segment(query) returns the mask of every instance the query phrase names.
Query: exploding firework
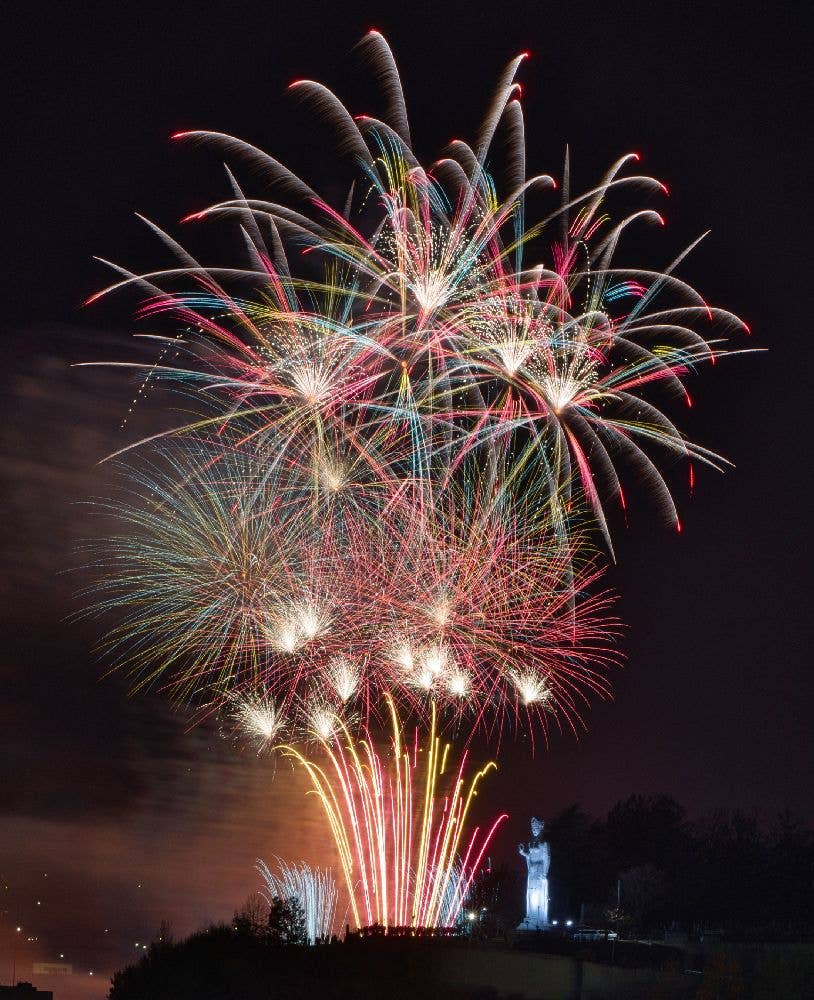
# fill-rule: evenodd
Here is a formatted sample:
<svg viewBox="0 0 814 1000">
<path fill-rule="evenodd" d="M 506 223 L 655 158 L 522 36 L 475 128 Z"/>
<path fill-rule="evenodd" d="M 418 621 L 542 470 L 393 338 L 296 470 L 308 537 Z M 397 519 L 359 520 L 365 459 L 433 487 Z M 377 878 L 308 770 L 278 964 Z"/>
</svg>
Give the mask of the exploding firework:
<svg viewBox="0 0 814 1000">
<path fill-rule="evenodd" d="M 258 755 L 272 749 L 280 735 L 283 720 L 276 704 L 270 696 L 259 693 L 253 693 L 242 696 L 232 696 L 229 701 L 233 709 L 228 713 L 236 737 L 255 749 Z"/>
<path fill-rule="evenodd" d="M 615 192 L 638 188 L 660 193 L 665 187 L 654 178 L 625 172 L 639 157 L 633 153 L 618 160 L 594 189 L 571 198 L 567 165 L 561 201 L 537 221 L 528 221 L 528 196 L 555 188 L 550 175 L 526 176 L 523 116 L 515 76 L 524 57 L 515 58 L 502 77 L 474 147 L 456 139 L 432 168 L 422 168 L 410 147 L 404 100 L 392 53 L 381 35 L 371 31 L 362 44 L 389 86 L 386 120 L 353 116 L 327 88 L 310 80 L 292 85 L 300 98 L 314 105 L 358 165 L 360 175 L 340 212 L 279 162 L 239 139 L 215 132 L 182 133 L 177 137 L 218 144 L 239 161 L 249 160 L 290 203 L 246 198 L 230 173 L 235 197 L 197 213 L 194 219 L 236 218 L 249 245 L 249 260 L 243 268 L 203 268 L 171 238 L 157 229 L 181 266 L 140 275 L 126 273 L 100 295 L 135 283 L 151 292 L 140 314 L 154 322 L 167 315 L 181 324 L 192 367 L 163 367 L 152 374 L 220 394 L 222 406 L 212 422 L 235 422 L 254 440 L 269 442 L 287 461 L 313 463 L 329 493 L 356 471 L 373 482 L 407 476 L 438 481 L 455 470 L 469 453 L 508 481 L 522 472 L 544 491 L 579 484 L 607 538 L 600 484 L 625 503 L 614 459 L 627 458 L 648 483 L 673 522 L 678 518 L 669 488 L 646 450 L 651 447 L 716 466 L 722 459 L 685 440 L 672 421 L 641 393 L 659 383 L 689 403 L 684 377 L 721 352 L 720 334 L 740 322 L 725 310 L 715 309 L 674 273 L 688 249 L 665 269 L 614 267 L 613 255 L 630 225 L 664 221 L 650 208 L 613 220 L 607 207 Z M 499 125 L 508 141 L 501 196 L 484 164 Z M 313 278 L 297 276 L 285 249 L 305 244 Z M 188 292 L 160 290 L 185 275 L 200 287 Z M 244 291 L 227 291 L 230 280 Z"/>
<path fill-rule="evenodd" d="M 450 766 L 450 744 L 443 744 L 436 730 L 436 714 L 433 708 L 426 745 L 404 746 L 401 724 L 392 699 L 388 699 L 392 730 L 389 756 L 383 760 L 368 733 L 356 740 L 337 718 L 333 735 L 318 741 L 324 760 L 310 758 L 299 748 L 289 745 L 282 751 L 306 771 L 328 821 L 338 854 L 356 926 L 378 924 L 384 927 L 453 927 L 493 836 L 506 814 L 497 817 L 483 833 L 479 827 L 468 830 L 469 811 L 481 780 L 496 766 L 492 761 L 469 778 L 465 776 L 466 754 L 456 768 Z"/>
<path fill-rule="evenodd" d="M 161 459 L 131 470 L 128 500 L 112 507 L 125 529 L 103 545 L 100 611 L 125 608 L 126 618 L 107 638 L 115 662 L 130 673 L 137 686 L 159 684 L 179 702 L 196 704 L 203 714 L 220 711 L 244 741 L 261 751 L 296 733 L 330 735 L 334 717 L 371 719 L 389 692 L 402 710 L 424 715 L 431 701 L 443 707 L 445 719 L 490 731 L 511 722 L 579 725 L 586 694 L 608 695 L 606 671 L 617 659 L 610 644 L 617 626 L 608 613 L 609 594 L 590 594 L 600 569 L 559 542 L 552 523 L 544 535 L 539 510 L 533 527 L 518 518 L 518 505 L 480 500 L 450 486 L 431 508 L 406 492 L 386 508 L 361 496 L 337 516 L 324 510 L 316 523 L 305 513 L 310 487 L 259 465 L 252 453 L 188 442 L 163 449 Z"/>
<path fill-rule="evenodd" d="M 331 871 L 315 869 L 304 863 L 293 864 L 277 859 L 277 872 L 272 872 L 264 861 L 258 860 L 256 867 L 262 877 L 268 894 L 265 898 L 270 905 L 274 898 L 297 901 L 304 917 L 307 942 L 312 945 L 329 938 L 333 932 L 338 893 Z"/>
<path fill-rule="evenodd" d="M 148 368 L 147 379 L 175 387 L 196 413 L 136 469 L 133 501 L 117 509 L 127 528 L 98 560 L 104 569 L 98 610 L 126 609 L 106 645 L 139 685 L 160 683 L 180 701 L 227 709 L 261 749 L 280 735 L 330 740 L 354 719 L 366 725 L 386 695 L 404 711 L 442 711 L 444 717 L 501 732 L 506 720 L 578 725 L 587 695 L 606 696 L 616 622 L 607 615 L 609 597 L 593 591 L 600 575 L 592 535 L 612 544 L 605 511 L 609 497 L 625 503 L 621 477 L 631 467 L 677 526 L 675 500 L 656 462 L 659 453 L 721 468 L 722 458 L 686 439 L 665 411 L 670 393 L 689 404 L 686 377 L 724 352 L 723 336 L 741 324 L 731 313 L 712 307 L 676 273 L 691 246 L 663 269 L 619 266 L 614 255 L 632 226 L 664 221 L 652 208 L 614 214 L 618 197 L 637 189 L 655 197 L 666 192 L 656 179 L 633 172 L 638 155 L 622 156 L 592 190 L 573 196 L 567 159 L 560 192 L 549 174 L 528 175 L 517 58 L 505 69 L 474 143 L 454 140 L 437 162 L 423 167 L 414 153 L 396 62 L 384 38 L 374 30 L 360 43 L 385 89 L 384 117 L 354 116 L 329 89 L 308 79 L 291 86 L 338 141 L 326 163 L 344 171 L 348 155 L 356 179 L 338 208 L 276 159 L 231 135 L 196 130 L 176 137 L 217 145 L 269 183 L 265 198 L 247 197 L 230 170 L 231 196 L 185 221 L 228 220 L 238 225 L 248 256 L 241 266 L 203 267 L 170 235 L 148 222 L 175 259 L 175 265 L 137 275 L 115 265 L 118 280 L 93 298 L 130 287 L 145 293 L 138 314 L 171 359 Z"/>
</svg>

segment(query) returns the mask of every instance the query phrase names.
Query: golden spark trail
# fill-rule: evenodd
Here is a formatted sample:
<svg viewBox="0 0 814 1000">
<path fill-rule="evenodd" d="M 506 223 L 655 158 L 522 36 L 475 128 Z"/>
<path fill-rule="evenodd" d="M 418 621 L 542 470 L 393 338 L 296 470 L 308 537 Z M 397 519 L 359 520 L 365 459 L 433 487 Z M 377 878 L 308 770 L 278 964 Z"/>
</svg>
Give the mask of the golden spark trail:
<svg viewBox="0 0 814 1000">
<path fill-rule="evenodd" d="M 441 745 L 434 704 L 424 751 L 422 805 L 415 811 L 416 777 L 419 773 L 419 748 L 412 755 L 404 748 L 401 724 L 392 697 L 386 696 L 391 721 L 390 752 L 387 759 L 378 753 L 370 736 L 355 741 L 344 724 L 338 719 L 332 736 L 317 739 L 331 766 L 336 791 L 326 771 L 291 744 L 279 747 L 284 754 L 305 769 L 328 820 L 337 849 L 353 918 L 359 927 L 363 919 L 384 926 L 451 926 L 456 921 L 469 887 L 494 832 L 506 816 L 499 816 L 484 836 L 476 827 L 465 841 L 469 811 L 480 780 L 497 766 L 491 761 L 467 781 L 464 772 L 466 756 L 462 758 L 451 785 L 443 780 L 451 749 L 449 744 Z M 460 856 L 465 843 L 465 857 Z"/>
</svg>

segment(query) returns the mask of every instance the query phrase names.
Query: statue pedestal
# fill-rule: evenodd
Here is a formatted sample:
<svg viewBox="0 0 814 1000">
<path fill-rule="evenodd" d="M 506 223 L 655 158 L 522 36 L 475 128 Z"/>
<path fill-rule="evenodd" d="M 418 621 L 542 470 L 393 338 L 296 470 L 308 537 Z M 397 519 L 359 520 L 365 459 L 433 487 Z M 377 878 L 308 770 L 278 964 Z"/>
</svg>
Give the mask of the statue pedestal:
<svg viewBox="0 0 814 1000">
<path fill-rule="evenodd" d="M 550 924 L 542 922 L 534 922 L 530 921 L 526 918 L 518 925 L 517 930 L 520 931 L 536 932 L 550 930 Z"/>
</svg>

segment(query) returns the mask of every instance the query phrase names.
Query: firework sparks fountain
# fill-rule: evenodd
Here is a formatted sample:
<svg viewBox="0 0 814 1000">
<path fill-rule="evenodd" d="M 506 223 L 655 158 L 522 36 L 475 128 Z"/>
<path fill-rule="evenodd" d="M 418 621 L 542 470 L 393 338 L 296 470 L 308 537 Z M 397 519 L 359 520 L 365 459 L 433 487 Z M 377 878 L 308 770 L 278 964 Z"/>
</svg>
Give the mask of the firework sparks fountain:
<svg viewBox="0 0 814 1000">
<path fill-rule="evenodd" d="M 450 744 L 442 742 L 436 731 L 436 713 L 433 707 L 426 744 L 419 746 L 418 732 L 412 749 L 403 743 L 401 724 L 392 699 L 387 699 L 392 722 L 389 759 L 382 759 L 369 735 L 354 740 L 346 726 L 338 720 L 332 738 L 318 740 L 323 760 L 308 758 L 298 747 L 284 746 L 282 751 L 306 770 L 329 823 L 340 860 L 353 917 L 357 926 L 377 924 L 385 927 L 453 927 L 496 830 L 508 816 L 500 814 L 483 833 L 478 826 L 468 831 L 469 812 L 481 780 L 497 766 L 491 761 L 469 778 L 465 777 L 466 754 L 456 768 L 450 767 Z"/>
<path fill-rule="evenodd" d="M 276 872 L 272 872 L 265 862 L 258 860 L 256 867 L 263 879 L 267 892 L 264 896 L 269 904 L 276 898 L 286 901 L 295 900 L 304 918 L 307 942 L 311 945 L 328 939 L 334 931 L 337 899 L 337 889 L 330 870 L 315 869 L 304 863 L 293 864 L 277 859 Z"/>
</svg>

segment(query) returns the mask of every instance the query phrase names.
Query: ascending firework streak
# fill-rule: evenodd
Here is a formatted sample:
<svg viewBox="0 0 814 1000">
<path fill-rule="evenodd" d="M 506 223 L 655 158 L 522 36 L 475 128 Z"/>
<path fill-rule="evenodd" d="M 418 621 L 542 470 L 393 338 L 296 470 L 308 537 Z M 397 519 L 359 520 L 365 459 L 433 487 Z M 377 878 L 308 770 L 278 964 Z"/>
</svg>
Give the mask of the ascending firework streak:
<svg viewBox="0 0 814 1000">
<path fill-rule="evenodd" d="M 338 718 L 333 736 L 317 740 L 327 759 L 324 764 L 309 758 L 298 748 L 287 744 L 281 750 L 307 771 L 315 793 L 323 806 L 337 848 L 356 925 L 451 927 L 455 922 L 494 833 L 507 815 L 499 815 L 483 835 L 477 826 L 469 833 L 466 821 L 480 781 L 496 764 L 490 761 L 471 778 L 465 776 L 466 753 L 455 771 L 448 768 L 450 746 L 437 735 L 434 705 L 426 746 L 407 748 L 402 739 L 401 724 L 392 699 L 388 698 L 392 730 L 389 762 L 383 761 L 368 734 L 356 740 Z"/>
<path fill-rule="evenodd" d="M 268 895 L 263 894 L 269 904 L 276 898 L 297 901 L 303 913 L 308 943 L 312 945 L 331 936 L 333 932 L 337 898 L 337 888 L 330 870 L 313 869 L 305 863 L 293 864 L 277 859 L 278 874 L 274 874 L 263 860 L 257 860 L 256 868 L 264 880 Z"/>
</svg>

